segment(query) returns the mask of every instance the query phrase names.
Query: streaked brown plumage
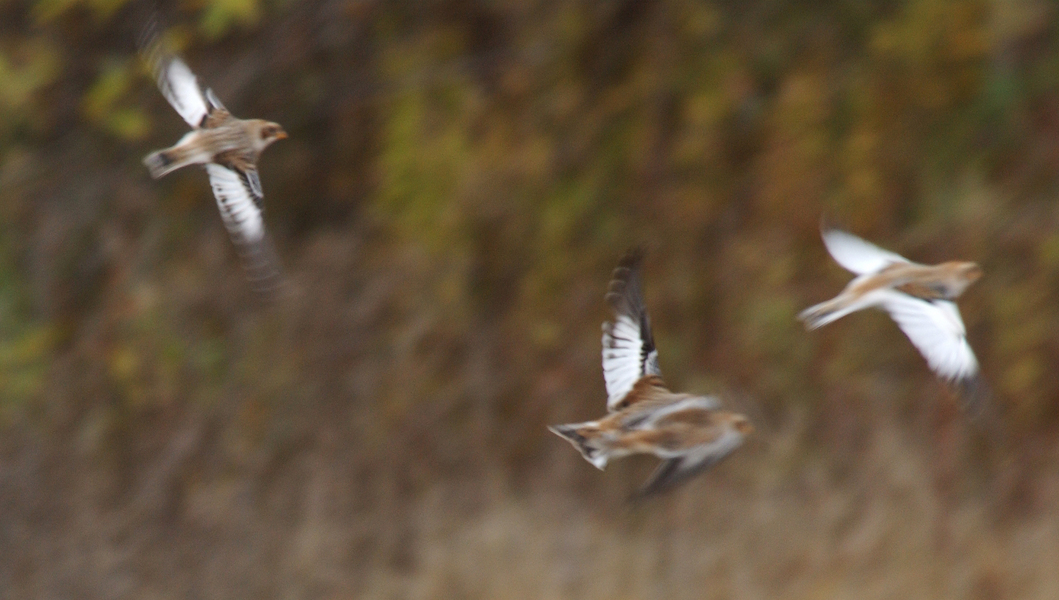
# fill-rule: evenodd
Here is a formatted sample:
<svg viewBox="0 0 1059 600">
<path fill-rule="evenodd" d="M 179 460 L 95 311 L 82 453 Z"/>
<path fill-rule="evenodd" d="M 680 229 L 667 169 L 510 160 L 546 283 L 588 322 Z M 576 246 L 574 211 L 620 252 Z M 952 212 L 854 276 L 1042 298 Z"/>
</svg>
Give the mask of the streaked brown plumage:
<svg viewBox="0 0 1059 600">
<path fill-rule="evenodd" d="M 188 165 L 200 164 L 205 166 L 225 225 L 242 258 L 252 285 L 262 291 L 269 291 L 279 283 L 280 275 L 275 253 L 265 231 L 263 216 L 263 193 L 256 164 L 261 152 L 273 142 L 288 137 L 282 127 L 275 123 L 259 119 L 242 120 L 231 115 L 209 88 L 202 88 L 189 67 L 165 48 L 157 29 L 157 22 L 151 21 L 140 41 L 141 53 L 151 68 L 161 92 L 172 106 L 193 129 L 171 147 L 151 153 L 143 160 L 153 177 L 158 178 Z"/>
<path fill-rule="evenodd" d="M 610 413 L 599 420 L 548 427 L 551 431 L 569 441 L 591 463 L 602 470 L 610 460 L 634 454 L 652 454 L 664 460 L 637 494 L 642 497 L 671 488 L 717 463 L 740 446 L 754 428 L 745 416 L 720 409 L 721 405 L 716 397 L 673 393 L 665 385 L 657 365 L 657 355 L 641 289 L 640 276 L 641 252 L 633 251 L 626 255 L 615 270 L 605 298 L 615 311 L 615 320 L 603 325 L 603 364 Z"/>
<path fill-rule="evenodd" d="M 982 276 L 982 269 L 974 262 L 952 261 L 934 265 L 924 265 L 911 262 L 899 255 L 880 248 L 844 231 L 825 227 L 820 231 L 826 247 L 836 262 L 857 276 L 834 298 L 805 309 L 799 316 L 809 329 L 816 329 L 859 310 L 876 307 L 887 311 L 939 377 L 954 384 L 971 412 L 980 411 L 989 392 L 978 376 L 979 364 L 966 338 L 966 330 L 958 309 L 953 301 Z"/>
</svg>

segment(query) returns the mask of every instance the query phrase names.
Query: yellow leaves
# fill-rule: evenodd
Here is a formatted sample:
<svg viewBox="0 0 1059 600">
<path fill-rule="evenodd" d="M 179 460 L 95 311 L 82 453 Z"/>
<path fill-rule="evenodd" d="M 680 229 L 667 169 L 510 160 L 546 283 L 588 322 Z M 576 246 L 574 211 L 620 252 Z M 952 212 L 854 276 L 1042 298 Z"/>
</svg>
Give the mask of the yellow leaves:
<svg viewBox="0 0 1059 600">
<path fill-rule="evenodd" d="M 25 290 L 7 247 L 10 237 L 0 223 L 0 418 L 5 418 L 43 392 L 53 351 L 59 340 L 60 325 L 35 322 L 29 319 L 24 304 Z"/>
<path fill-rule="evenodd" d="M 210 39 L 220 38 L 234 25 L 248 26 L 256 24 L 261 16 L 260 0 L 204 0 L 200 24 L 201 31 Z M 75 8 L 82 7 L 90 11 L 99 23 L 103 23 L 109 19 L 130 0 L 36 0 L 33 5 L 32 12 L 35 21 L 39 24 L 44 24 L 54 20 Z"/>
<path fill-rule="evenodd" d="M 379 162 L 383 184 L 373 208 L 382 218 L 394 222 L 399 230 L 427 242 L 442 242 L 458 222 L 455 203 L 451 201 L 461 178 L 461 168 L 468 151 L 464 132 L 435 110 L 423 94 L 409 93 L 396 100 L 387 122 L 384 148 Z"/>
<path fill-rule="evenodd" d="M 1048 403 L 1040 393 L 1048 387 L 1048 370 L 1043 359 L 1044 354 L 1054 336 L 1057 314 L 1047 294 L 1047 288 L 1034 281 L 1009 282 L 1002 287 L 994 287 L 990 298 L 993 311 L 993 345 L 984 356 L 993 358 L 992 372 L 997 373 L 997 390 L 1018 412 L 1026 424 L 1034 421 Z"/>
<path fill-rule="evenodd" d="M 31 399 L 41 392 L 45 384 L 50 355 L 56 340 L 56 331 L 53 327 L 42 325 L 27 328 L 17 334 L 12 335 L 7 332 L 0 336 L 0 381 L 3 381 L 3 396 L 0 402 L 0 413 L 5 413 Z"/>
<path fill-rule="evenodd" d="M 1042 265 L 1047 268 L 1049 272 L 1054 273 L 1059 272 L 1059 234 L 1054 233 L 1049 235 L 1041 241 L 1037 249 L 1038 253 L 1038 259 Z"/>
<path fill-rule="evenodd" d="M 846 140 L 846 152 L 842 154 L 848 163 L 847 184 L 853 196 L 859 198 L 875 198 L 880 192 L 881 188 L 880 175 L 874 167 L 874 150 L 878 141 L 878 136 L 873 132 L 865 130 L 856 132 Z"/>
<path fill-rule="evenodd" d="M 126 4 L 129 0 L 36 0 L 32 10 L 34 18 L 40 25 L 55 19 L 74 7 L 83 6 L 89 9 L 99 22 L 107 20 L 120 8 Z"/>
<path fill-rule="evenodd" d="M 857 128 L 849 133 L 842 142 L 842 147 L 836 158 L 837 166 L 842 173 L 844 184 L 841 194 L 842 217 L 853 227 L 868 226 L 876 221 L 884 208 L 882 204 L 885 198 L 885 174 L 879 167 L 879 149 L 881 142 L 879 134 L 869 124 L 859 123 Z"/>
<path fill-rule="evenodd" d="M 250 26 L 256 24 L 261 16 L 261 9 L 259 0 L 210 0 L 206 5 L 200 23 L 201 30 L 208 39 L 216 39 L 224 35 L 234 25 Z"/>
<path fill-rule="evenodd" d="M 0 95 L 0 122 L 6 122 L 10 125 L 13 120 L 21 120 L 33 114 L 35 109 L 34 102 L 38 92 L 57 78 L 61 69 L 60 59 L 54 47 L 42 38 L 21 39 L 17 43 L 0 50 Z"/>
<path fill-rule="evenodd" d="M 680 27 L 684 36 L 694 39 L 706 39 L 718 34 L 724 27 L 724 16 L 719 8 L 709 3 L 688 3 L 680 7 Z"/>
<path fill-rule="evenodd" d="M 811 228 L 817 219 L 813 210 L 806 210 L 806 206 L 819 206 L 823 199 L 831 169 L 827 132 L 823 126 L 828 113 L 828 99 L 826 93 L 826 78 L 816 73 L 792 74 L 784 84 L 775 113 L 775 126 L 759 163 L 762 203 L 773 217 Z"/>
<path fill-rule="evenodd" d="M 81 105 L 82 112 L 89 122 L 125 140 L 138 140 L 145 137 L 149 128 L 148 118 L 140 108 L 119 105 L 128 97 L 133 82 L 134 70 L 129 61 L 121 61 L 107 65 L 83 98 Z"/>
<path fill-rule="evenodd" d="M 906 74 L 910 79 L 909 88 L 918 104 L 932 108 L 942 108 L 964 99 L 977 90 L 978 81 L 977 68 L 990 49 L 990 34 L 987 7 L 978 2 L 951 2 L 939 0 L 916 0 L 907 4 L 896 20 L 877 26 L 870 45 L 878 56 L 895 59 L 907 69 Z"/>
<path fill-rule="evenodd" d="M 141 366 L 141 353 L 129 346 L 120 346 L 112 352 L 108 363 L 110 375 L 114 380 L 126 383 L 131 382 L 136 378 Z"/>
<path fill-rule="evenodd" d="M 991 3 L 991 35 L 993 44 L 1004 44 L 1038 34 L 1048 29 L 1053 22 L 1054 4 L 1041 0 L 1007 0 Z"/>
</svg>

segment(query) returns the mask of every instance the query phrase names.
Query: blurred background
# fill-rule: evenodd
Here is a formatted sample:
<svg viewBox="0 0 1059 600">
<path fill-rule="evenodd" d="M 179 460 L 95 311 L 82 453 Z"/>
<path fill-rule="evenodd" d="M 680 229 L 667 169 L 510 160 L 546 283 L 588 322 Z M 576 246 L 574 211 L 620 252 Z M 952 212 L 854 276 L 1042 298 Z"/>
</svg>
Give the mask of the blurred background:
<svg viewBox="0 0 1059 600">
<path fill-rule="evenodd" d="M 974 598 L 1059 598 L 1059 12 L 1046 0 L 637 1 L 633 0 L 190 0 L 162 4 L 169 41 L 237 116 L 277 120 L 290 134 L 260 160 L 268 223 L 295 293 L 272 306 L 256 302 L 217 212 L 205 174 L 190 168 L 152 182 L 140 159 L 186 132 L 134 53 L 150 7 L 120 0 L 0 0 L 0 598 Z M 621 253 L 634 244 L 646 245 L 645 285 L 663 370 L 673 389 L 720 394 L 759 425 L 755 439 L 717 468 L 668 495 L 637 506 L 624 501 L 655 466 L 652 458 L 631 458 L 599 472 L 544 426 L 599 416 L 606 403 L 599 359 L 606 284 Z M 977 260 L 987 273 L 959 302 L 997 410 L 993 418 L 972 423 L 893 323 L 880 312 L 859 313 L 811 334 L 794 317 L 802 308 L 831 297 L 850 280 L 819 242 L 818 222 L 823 213 L 879 245 L 921 262 Z"/>
</svg>

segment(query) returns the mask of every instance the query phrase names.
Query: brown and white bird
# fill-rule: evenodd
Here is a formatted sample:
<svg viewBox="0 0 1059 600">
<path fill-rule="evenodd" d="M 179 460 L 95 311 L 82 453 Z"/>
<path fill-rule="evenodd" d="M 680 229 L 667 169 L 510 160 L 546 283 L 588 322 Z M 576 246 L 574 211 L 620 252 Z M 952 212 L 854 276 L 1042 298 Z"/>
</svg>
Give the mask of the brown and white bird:
<svg viewBox="0 0 1059 600">
<path fill-rule="evenodd" d="M 823 228 L 821 234 L 827 250 L 842 267 L 857 275 L 837 297 L 804 310 L 799 316 L 810 330 L 823 326 L 853 312 L 868 308 L 880 308 L 888 313 L 924 357 L 932 370 L 943 379 L 957 386 L 961 391 L 976 394 L 983 392 L 978 376 L 979 365 L 966 337 L 966 330 L 954 300 L 982 275 L 982 269 L 974 262 L 953 261 L 931 266 L 914 263 L 897 254 L 884 250 L 853 235 L 837 229 Z"/>
<path fill-rule="evenodd" d="M 266 233 L 263 216 L 263 193 L 256 163 L 262 151 L 274 142 L 288 137 L 282 127 L 275 123 L 259 119 L 242 120 L 232 116 L 209 88 L 203 88 L 186 64 L 167 49 L 159 36 L 156 22 L 151 22 L 140 39 L 141 54 L 150 67 L 160 90 L 165 98 L 192 129 L 171 147 L 151 153 L 143 160 L 153 178 L 159 178 L 177 169 L 194 164 L 204 165 L 225 226 L 237 248 L 254 288 L 264 291 L 271 289 L 278 282 L 280 274 L 276 257 Z"/>
<path fill-rule="evenodd" d="M 642 293 L 640 271 L 642 252 L 632 251 L 623 258 L 615 270 L 605 298 L 615 312 L 615 321 L 603 324 L 602 359 L 609 414 L 598 420 L 548 427 L 551 431 L 569 441 L 592 464 L 602 470 L 610 460 L 633 454 L 652 454 L 664 460 L 637 494 L 641 497 L 671 488 L 719 462 L 740 446 L 754 428 L 745 416 L 723 410 L 717 397 L 673 393 L 665 385 L 658 366 L 658 358 Z"/>
</svg>

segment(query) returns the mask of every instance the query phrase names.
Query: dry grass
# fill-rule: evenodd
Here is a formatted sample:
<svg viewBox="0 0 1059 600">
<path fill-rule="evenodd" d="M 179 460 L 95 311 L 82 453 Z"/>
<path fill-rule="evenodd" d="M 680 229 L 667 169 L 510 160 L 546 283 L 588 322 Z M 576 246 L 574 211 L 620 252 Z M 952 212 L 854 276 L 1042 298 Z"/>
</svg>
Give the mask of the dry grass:
<svg viewBox="0 0 1059 600">
<path fill-rule="evenodd" d="M 843 459 L 816 450 L 806 430 L 793 420 L 686 487 L 641 505 L 622 501 L 650 467 L 648 460 L 619 463 L 599 474 L 556 439 L 547 453 L 556 464 L 517 475 L 495 469 L 419 484 L 384 463 L 367 469 L 348 443 L 320 438 L 271 471 L 251 465 L 221 469 L 185 466 L 174 480 L 159 472 L 149 481 L 164 486 L 158 497 L 140 480 L 133 494 L 111 497 L 118 484 L 96 466 L 49 476 L 45 463 L 66 464 L 69 459 L 22 456 L 21 462 L 9 462 L 2 486 L 5 518 L 2 581 L 9 597 L 268 598 L 805 598 L 1052 598 L 1059 590 L 1059 516 L 1052 508 L 1059 499 L 1059 476 L 1035 476 L 1032 482 L 1018 481 L 1019 462 L 1012 456 L 981 459 L 972 452 L 974 433 L 959 432 L 954 462 L 974 464 L 984 472 L 952 476 L 937 467 L 945 461 L 936 442 L 889 422 L 870 431 L 856 455 Z M 218 448 L 190 425 L 158 456 L 157 469 L 191 440 L 205 444 L 207 458 Z"/>
<path fill-rule="evenodd" d="M 826 460 L 799 464 L 797 455 L 777 444 L 741 456 L 680 492 L 639 507 L 538 488 L 520 495 L 502 494 L 467 516 L 454 516 L 451 489 L 437 488 L 416 504 L 412 518 L 417 534 L 415 567 L 400 573 L 379 564 L 362 593 L 366 598 L 792 598 L 1052 598 L 1059 588 L 1059 576 L 1053 568 L 1059 558 L 1059 515 L 1045 509 L 1013 519 L 975 494 L 957 499 L 940 492 L 931 454 L 899 430 L 887 427 L 873 434 L 856 472 L 839 482 L 829 475 Z M 1059 477 L 1035 484 L 1054 489 Z"/>
</svg>

